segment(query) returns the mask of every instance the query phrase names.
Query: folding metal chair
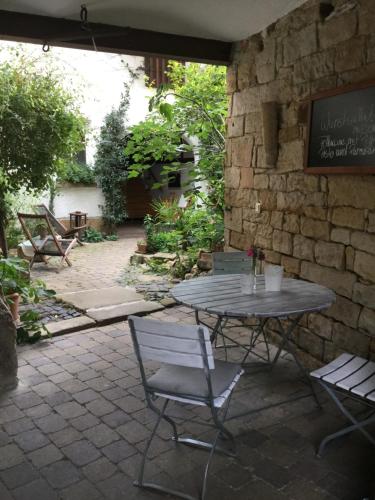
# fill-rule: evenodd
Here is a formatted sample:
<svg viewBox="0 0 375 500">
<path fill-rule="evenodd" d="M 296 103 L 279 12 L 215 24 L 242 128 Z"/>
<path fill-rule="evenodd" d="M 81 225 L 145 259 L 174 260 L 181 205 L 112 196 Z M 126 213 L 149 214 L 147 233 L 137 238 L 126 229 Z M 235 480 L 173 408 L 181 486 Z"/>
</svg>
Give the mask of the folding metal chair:
<svg viewBox="0 0 375 500">
<path fill-rule="evenodd" d="M 228 325 L 229 318 L 224 318 L 219 315 L 213 328 L 199 318 L 199 311 L 195 310 L 195 315 L 196 323 L 204 325 L 212 329 L 211 338 L 215 343 L 215 348 L 224 348 L 225 352 L 225 359 L 227 359 L 227 349 L 232 348 L 239 347 L 246 351 L 242 363 L 244 363 L 251 352 L 256 355 L 254 351 L 254 347 L 261 342 L 265 344 L 267 356 L 266 361 L 270 363 L 270 354 L 269 345 L 264 330 L 265 324 L 267 320 L 263 320 L 254 324 L 250 329 L 250 339 L 248 344 L 241 343 L 229 336 L 224 331 L 225 328 L 243 328 L 243 325 Z M 214 275 L 243 274 L 249 274 L 252 270 L 252 260 L 247 256 L 247 252 L 242 251 L 236 252 L 215 252 L 212 254 L 213 258 L 213 266 L 212 270 Z M 223 342 L 219 346 L 217 342 L 219 336 Z"/>
<path fill-rule="evenodd" d="M 375 438 L 364 428 L 375 422 L 375 362 L 370 361 L 352 354 L 344 353 L 333 361 L 319 369 L 310 373 L 310 376 L 314 379 L 322 386 L 345 416 L 352 424 L 340 430 L 325 437 L 320 443 L 317 454 L 320 457 L 323 453 L 326 445 L 334 439 L 349 433 L 353 431 L 358 430 L 375 446 Z M 345 400 L 343 401 L 338 397 L 341 395 L 359 401 L 368 407 L 368 414 L 361 420 L 354 416 L 345 405 Z"/>
<path fill-rule="evenodd" d="M 241 367 L 233 363 L 214 360 L 207 327 L 173 324 L 130 316 L 128 320 L 135 352 L 140 368 L 141 378 L 145 393 L 147 405 L 158 417 L 143 454 L 138 479 L 133 485 L 143 488 L 155 490 L 190 500 L 197 500 L 193 497 L 183 492 L 145 481 L 144 472 L 147 454 L 161 420 L 166 421 L 172 428 L 174 441 L 210 451 L 205 468 L 199 500 L 205 499 L 209 466 L 215 450 L 222 452 L 230 456 L 236 456 L 234 453 L 218 447 L 218 438 L 229 438 L 234 446 L 234 437 L 224 425 L 232 392 L 242 373 Z M 170 400 L 192 405 L 207 406 L 210 410 L 214 428 L 218 429 L 212 444 L 190 438 L 178 436 L 176 422 L 165 413 Z M 162 365 L 157 372 L 150 377 L 146 376 L 144 360 L 158 361 Z M 161 410 L 153 403 L 159 397 L 166 399 Z"/>
</svg>

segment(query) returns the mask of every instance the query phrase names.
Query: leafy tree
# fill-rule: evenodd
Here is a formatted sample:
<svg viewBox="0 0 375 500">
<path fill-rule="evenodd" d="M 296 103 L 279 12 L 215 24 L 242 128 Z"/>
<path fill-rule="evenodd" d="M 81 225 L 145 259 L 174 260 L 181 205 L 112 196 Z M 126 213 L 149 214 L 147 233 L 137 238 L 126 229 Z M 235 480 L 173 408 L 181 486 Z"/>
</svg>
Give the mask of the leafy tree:
<svg viewBox="0 0 375 500">
<path fill-rule="evenodd" d="M 125 125 L 126 121 L 129 104 L 129 86 L 125 85 L 125 90 L 118 108 L 113 110 L 105 117 L 104 122 L 101 128 L 95 159 L 95 172 L 100 185 L 102 189 L 105 200 L 105 204 L 103 208 L 103 216 L 106 221 L 111 227 L 124 221 L 126 217 L 126 211 L 123 187 L 125 181 L 127 177 L 128 158 L 124 151 L 128 140 L 128 133 Z"/>
<path fill-rule="evenodd" d="M 129 177 L 134 177 L 142 174 L 157 162 L 166 162 L 162 169 L 162 177 L 166 183 L 170 174 L 179 170 L 183 167 L 176 159 L 183 150 L 194 149 L 196 161 L 190 168 L 190 176 L 195 186 L 191 190 L 196 197 L 203 198 L 206 204 L 222 212 L 224 201 L 223 169 L 224 157 L 224 132 L 227 107 L 225 75 L 225 67 L 207 66 L 196 64 L 183 65 L 177 62 L 170 62 L 168 72 L 170 83 L 159 88 L 156 94 L 150 101 L 150 114 L 147 119 L 131 128 L 132 135 L 125 152 L 132 156 L 133 163 L 130 168 Z M 196 143 L 195 147 L 180 143 L 182 137 L 190 137 Z M 208 187 L 206 196 L 199 187 L 199 183 L 203 183 Z"/>
<path fill-rule="evenodd" d="M 53 179 L 64 160 L 70 159 L 75 152 L 82 148 L 86 122 L 76 107 L 73 95 L 64 89 L 60 83 L 58 75 L 51 69 L 40 69 L 34 61 L 21 54 L 11 62 L 0 63 L 0 242 L 3 254 L 8 255 L 5 234 L 8 212 L 7 196 L 16 193 L 22 188 L 25 193 L 32 193 L 45 189 Z"/>
</svg>

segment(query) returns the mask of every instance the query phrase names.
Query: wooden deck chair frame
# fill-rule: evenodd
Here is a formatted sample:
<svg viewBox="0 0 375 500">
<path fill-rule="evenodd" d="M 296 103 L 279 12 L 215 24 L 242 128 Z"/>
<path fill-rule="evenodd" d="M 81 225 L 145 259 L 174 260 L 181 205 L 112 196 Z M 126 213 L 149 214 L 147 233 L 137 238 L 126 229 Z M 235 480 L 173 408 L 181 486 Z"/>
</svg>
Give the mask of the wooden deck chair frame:
<svg viewBox="0 0 375 500">
<path fill-rule="evenodd" d="M 206 492 L 209 466 L 216 450 L 231 457 L 236 457 L 234 436 L 224 425 L 234 388 L 243 372 L 239 366 L 228 362 L 214 361 L 208 329 L 203 326 L 199 326 L 175 324 L 141 318 L 134 316 L 129 316 L 128 320 L 135 353 L 138 362 L 147 405 L 157 416 L 157 421 L 147 442 L 142 457 L 138 478 L 134 485 L 143 488 L 165 493 L 189 500 L 198 500 L 197 498 L 183 492 L 165 487 L 161 485 L 144 481 L 144 473 L 148 450 L 162 420 L 168 423 L 172 428 L 174 442 L 206 450 L 209 454 L 204 471 L 199 500 L 204 500 Z M 217 432 L 213 442 L 209 443 L 178 435 L 176 423 L 166 412 L 167 406 L 171 400 L 179 401 L 185 404 L 200 405 L 205 406 L 210 409 L 213 422 L 212 426 Z M 207 396 L 195 395 L 192 388 L 188 393 L 175 392 L 173 388 L 174 377 L 168 377 L 167 385 L 160 389 L 151 384 L 152 377 L 147 378 L 143 359 L 153 360 L 170 367 L 187 367 L 194 370 L 201 369 L 205 376 L 201 378 L 206 382 Z M 221 363 L 227 367 L 235 367 L 235 375 L 231 383 L 219 397 L 214 397 L 211 374 L 216 368 L 215 363 Z M 219 438 L 229 439 L 233 446 L 232 451 L 222 448 L 218 444 Z M 160 397 L 166 399 L 160 410 L 155 404 L 155 400 Z M 183 377 L 189 386 L 189 377 Z M 220 399 L 220 407 L 216 402 Z M 231 372 L 228 381 L 233 376 Z"/>
<path fill-rule="evenodd" d="M 251 353 L 259 357 L 264 361 L 271 363 L 269 344 L 265 332 L 265 326 L 268 319 L 264 319 L 254 325 L 250 329 L 250 336 L 249 343 L 245 344 L 238 342 L 226 333 L 224 329 L 226 328 L 230 329 L 238 327 L 243 328 L 243 325 L 228 325 L 229 318 L 218 316 L 213 327 L 202 321 L 199 317 L 199 311 L 195 310 L 195 317 L 197 325 L 201 324 L 207 327 L 211 330 L 211 338 L 214 343 L 216 348 L 224 348 L 225 352 L 225 360 L 227 357 L 229 348 L 241 348 L 246 352 L 241 362 L 244 364 Z M 213 252 L 212 256 L 213 260 L 213 265 L 212 269 L 214 275 L 235 274 L 247 274 L 251 272 L 251 260 L 245 251 L 238 251 L 234 252 Z M 266 348 L 266 358 L 258 354 L 254 350 L 255 346 L 260 343 L 264 343 Z M 222 344 L 217 343 L 220 336 Z"/>
<path fill-rule="evenodd" d="M 48 216 L 40 214 L 32 214 L 18 213 L 17 215 L 25 235 L 32 245 L 34 251 L 34 255 L 30 261 L 29 268 L 31 269 L 37 257 L 38 257 L 46 264 L 48 264 L 47 256 L 61 257 L 59 268 L 60 271 L 65 261 L 70 267 L 72 264 L 68 257 L 69 252 L 77 241 L 77 238 L 69 239 L 63 239 L 61 240 L 57 239 L 54 229 Z M 44 221 L 49 231 L 49 233 L 42 242 L 40 246 L 36 244 L 25 222 L 27 220 Z M 56 252 L 52 253 L 44 249 L 47 243 L 53 241 L 56 247 Z M 68 241 L 70 242 L 66 249 L 62 248 L 61 241 Z"/>
<path fill-rule="evenodd" d="M 47 215 L 50 220 L 51 224 L 55 231 L 57 233 L 63 238 L 69 238 L 76 237 L 78 244 L 82 246 L 84 245 L 77 235 L 79 235 L 79 232 L 87 228 L 87 224 L 78 227 L 70 228 L 66 228 L 64 224 L 57 219 L 48 208 L 45 204 L 41 204 L 33 206 L 34 212 L 38 215 Z"/>
</svg>

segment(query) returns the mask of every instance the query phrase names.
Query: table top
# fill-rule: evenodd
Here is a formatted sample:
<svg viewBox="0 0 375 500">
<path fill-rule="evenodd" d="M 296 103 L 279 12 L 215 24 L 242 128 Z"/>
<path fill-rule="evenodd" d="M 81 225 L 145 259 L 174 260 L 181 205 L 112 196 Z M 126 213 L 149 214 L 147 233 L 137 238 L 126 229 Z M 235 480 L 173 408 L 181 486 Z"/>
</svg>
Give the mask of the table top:
<svg viewBox="0 0 375 500">
<path fill-rule="evenodd" d="M 244 295 L 241 290 L 240 279 L 242 275 L 237 274 L 219 275 L 207 276 L 184 281 L 174 287 L 170 292 L 177 302 L 191 307 L 194 309 L 223 316 L 244 318 L 255 317 L 282 317 L 327 309 L 335 300 L 335 294 L 329 289 L 320 285 L 300 280 L 283 278 L 282 287 L 279 292 L 265 291 L 264 277 L 258 278 L 257 290 L 252 295 Z"/>
</svg>

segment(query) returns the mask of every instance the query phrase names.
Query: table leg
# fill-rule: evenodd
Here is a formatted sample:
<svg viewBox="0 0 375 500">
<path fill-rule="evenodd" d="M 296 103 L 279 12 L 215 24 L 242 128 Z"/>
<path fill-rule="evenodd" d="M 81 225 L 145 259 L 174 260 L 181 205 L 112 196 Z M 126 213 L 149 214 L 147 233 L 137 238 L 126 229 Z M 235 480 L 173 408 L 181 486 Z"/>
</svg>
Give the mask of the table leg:
<svg viewBox="0 0 375 500">
<path fill-rule="evenodd" d="M 282 341 L 274 358 L 271 363 L 271 369 L 275 366 L 280 356 L 282 350 L 287 350 L 293 357 L 302 374 L 307 380 L 311 388 L 312 394 L 317 403 L 318 407 L 321 407 L 314 384 L 309 376 L 309 374 L 298 358 L 295 346 L 291 341 L 292 335 L 299 322 L 303 315 L 302 314 L 292 319 L 287 329 L 284 328 L 280 320 L 280 318 L 276 318 L 279 328 L 279 332 L 282 337 Z"/>
</svg>

